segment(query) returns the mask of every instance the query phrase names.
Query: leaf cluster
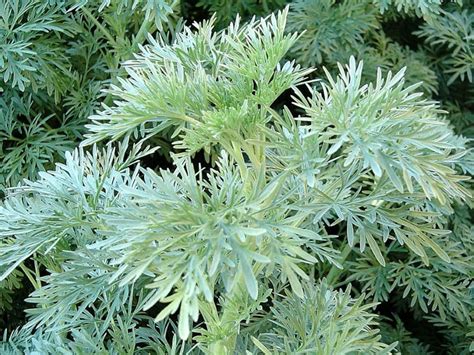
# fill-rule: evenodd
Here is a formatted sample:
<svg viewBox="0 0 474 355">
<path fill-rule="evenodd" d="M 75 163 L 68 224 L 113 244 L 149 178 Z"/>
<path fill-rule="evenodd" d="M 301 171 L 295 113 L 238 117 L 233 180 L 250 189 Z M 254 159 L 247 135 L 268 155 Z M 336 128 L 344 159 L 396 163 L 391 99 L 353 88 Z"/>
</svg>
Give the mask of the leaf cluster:
<svg viewBox="0 0 474 355">
<path fill-rule="evenodd" d="M 20 0 L 0 4 L 0 75 L 3 80 L 0 101 L 0 183 L 7 188 L 0 204 L 0 312 L 15 310 L 14 296 L 26 292 L 26 320 L 19 328 L 6 330 L 0 343 L 1 353 L 159 353 L 227 353 L 431 353 L 445 346 L 453 353 L 467 353 L 473 348 L 472 231 L 472 101 L 464 97 L 472 90 L 471 39 L 471 12 L 434 1 L 368 1 L 297 0 L 279 12 L 253 19 L 283 5 L 281 1 L 201 1 L 195 7 L 218 11 L 212 19 L 186 26 L 172 17 L 178 3 L 159 0 L 50 1 Z M 416 49 L 389 36 L 385 11 L 389 8 L 404 20 L 416 15 L 420 25 L 413 38 L 425 40 Z M 445 344 L 423 340 L 403 314 L 438 331 Z M 156 152 L 163 150 L 173 164 L 155 164 Z M 243 17 L 227 26 L 235 11 L 243 12 Z M 311 66 L 326 65 L 318 72 Z"/>
</svg>

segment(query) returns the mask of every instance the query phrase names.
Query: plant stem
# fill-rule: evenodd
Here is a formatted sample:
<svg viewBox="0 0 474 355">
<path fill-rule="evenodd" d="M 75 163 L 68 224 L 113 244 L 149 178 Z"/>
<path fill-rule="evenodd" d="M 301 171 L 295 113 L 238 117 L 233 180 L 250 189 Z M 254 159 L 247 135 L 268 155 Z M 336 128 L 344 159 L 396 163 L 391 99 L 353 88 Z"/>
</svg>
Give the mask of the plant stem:
<svg viewBox="0 0 474 355">
<path fill-rule="evenodd" d="M 218 316 L 217 329 L 226 329 L 225 337 L 221 337 L 220 339 L 209 345 L 208 352 L 210 354 L 217 354 L 221 355 L 234 354 L 237 340 L 240 330 L 240 322 L 250 316 L 250 311 L 247 307 L 242 307 L 237 311 L 231 307 L 227 307 L 225 303 L 222 306 L 222 314 Z M 243 275 L 241 274 L 229 294 L 226 295 L 226 302 L 230 300 L 232 304 L 237 304 L 236 299 L 238 300 L 250 297 L 247 291 Z M 253 271 L 255 275 L 259 275 L 263 269 L 263 264 L 257 264 L 253 266 Z M 230 328 L 226 327 L 230 324 Z"/>
<path fill-rule="evenodd" d="M 115 46 L 117 46 L 117 44 L 115 40 L 108 30 L 96 19 L 86 7 L 83 7 L 82 10 L 85 15 L 89 18 L 111 43 Z"/>
<path fill-rule="evenodd" d="M 32 274 L 32 271 L 22 263 L 18 266 L 20 266 L 20 268 L 29 280 L 33 286 L 35 290 L 41 288 L 41 284 L 38 285 L 38 284 Z"/>
<path fill-rule="evenodd" d="M 144 20 L 139 29 L 139 30 L 134 38 L 132 43 L 131 46 L 131 50 L 134 51 L 138 49 L 138 45 L 142 43 L 145 38 L 145 33 L 151 32 L 150 30 L 149 32 L 150 26 L 150 24 L 153 24 L 153 22 L 148 20 Z"/>
<path fill-rule="evenodd" d="M 327 284 L 331 285 L 335 284 L 338 279 L 340 275 L 344 270 L 337 267 L 337 266 L 333 265 L 330 270 L 327 277 L 326 278 Z M 348 245 L 350 244 L 346 244 L 341 254 L 341 264 L 344 262 L 352 250 L 352 248 Z"/>
<path fill-rule="evenodd" d="M 40 276 L 41 278 L 39 267 L 39 265 L 36 259 L 32 259 L 34 260 L 35 274 L 37 284 L 40 289 L 42 286 Z"/>
</svg>

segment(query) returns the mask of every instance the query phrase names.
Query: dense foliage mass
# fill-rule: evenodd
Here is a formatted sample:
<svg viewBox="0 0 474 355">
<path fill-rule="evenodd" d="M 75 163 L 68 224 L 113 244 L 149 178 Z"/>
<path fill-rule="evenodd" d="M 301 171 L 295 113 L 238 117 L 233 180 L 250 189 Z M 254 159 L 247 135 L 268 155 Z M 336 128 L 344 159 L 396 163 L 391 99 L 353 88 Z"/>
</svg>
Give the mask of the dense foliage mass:
<svg viewBox="0 0 474 355">
<path fill-rule="evenodd" d="M 433 353 L 466 354 L 474 350 L 473 225 L 472 200 L 474 97 L 474 6 L 468 2 L 432 0 L 203 0 L 199 1 L 145 0 L 0 0 L 0 307 L 0 354 L 309 354 Z"/>
</svg>

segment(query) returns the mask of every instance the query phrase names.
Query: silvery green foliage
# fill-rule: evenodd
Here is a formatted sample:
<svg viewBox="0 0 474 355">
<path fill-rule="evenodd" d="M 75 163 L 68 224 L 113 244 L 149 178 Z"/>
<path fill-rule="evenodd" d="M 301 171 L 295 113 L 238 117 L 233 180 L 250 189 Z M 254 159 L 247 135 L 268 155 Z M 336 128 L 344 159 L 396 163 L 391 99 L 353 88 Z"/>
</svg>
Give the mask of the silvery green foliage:
<svg viewBox="0 0 474 355">
<path fill-rule="evenodd" d="M 466 10 L 461 11 L 448 12 L 444 11 L 423 25 L 420 30 L 416 32 L 418 36 L 425 39 L 426 42 L 435 49 L 438 55 L 438 60 L 444 73 L 449 76 L 448 85 L 453 83 L 457 79 L 473 82 L 474 60 L 474 12 Z"/>
<path fill-rule="evenodd" d="M 12 306 L 15 295 L 15 291 L 21 288 L 21 281 L 22 273 L 16 270 L 10 274 L 7 278 L 0 282 L 0 311 L 11 311 L 13 307 Z"/>
<path fill-rule="evenodd" d="M 434 352 L 430 350 L 429 346 L 424 344 L 417 339 L 413 337 L 410 331 L 406 329 L 404 324 L 398 316 L 394 316 L 394 321 L 389 323 L 388 321 L 381 322 L 379 326 L 383 341 L 390 343 L 391 342 L 397 342 L 397 347 L 395 348 L 401 352 L 399 353 L 406 354 L 418 354 L 423 355 L 434 354 Z"/>
<path fill-rule="evenodd" d="M 450 241 L 445 237 L 443 245 L 447 245 L 445 250 L 450 256 L 450 263 L 439 260 L 434 255 L 429 266 L 425 265 L 419 257 L 394 246 L 389 249 L 385 256 L 386 259 L 393 259 L 382 269 L 373 258 L 361 256 L 359 260 L 350 263 L 353 267 L 352 274 L 347 280 L 359 280 L 363 284 L 363 289 L 376 301 L 387 301 L 392 293 L 403 291 L 402 296 L 410 299 L 410 304 L 419 306 L 423 312 L 436 311 L 443 320 L 450 314 L 455 314 L 456 318 L 470 322 L 472 317 L 470 313 L 473 303 L 471 298 L 472 288 L 468 279 L 472 273 L 472 254 L 465 250 L 459 242 Z"/>
<path fill-rule="evenodd" d="M 76 40 L 87 42 L 87 36 L 92 34 L 90 30 L 91 24 L 97 26 L 97 34 L 105 37 L 114 52 L 125 50 L 123 41 L 133 44 L 125 34 L 126 28 L 135 26 L 137 18 L 130 16 L 142 7 L 144 13 L 143 20 L 150 30 L 151 23 L 162 29 L 162 23 L 166 21 L 176 5 L 165 0 L 151 1 L 113 1 L 112 5 L 110 0 L 73 2 L 62 1 L 13 0 L 0 2 L 0 26 L 2 30 L 0 60 L 0 73 L 4 82 L 23 91 L 30 86 L 34 92 L 44 89 L 57 100 L 67 91 L 68 81 L 73 74 L 74 61 L 78 59 L 73 56 L 79 48 L 70 48 L 72 43 Z M 97 10 L 100 16 L 92 15 L 91 11 Z M 101 42 L 102 38 L 95 37 L 96 41 Z M 93 43 L 83 43 L 88 47 Z M 94 65 L 91 57 L 89 65 Z M 142 36 L 146 33 L 140 33 L 136 36 Z M 86 66 L 85 71 L 92 70 Z M 92 47 L 88 49 L 97 52 Z M 105 11 L 110 8 L 109 13 Z"/>
<path fill-rule="evenodd" d="M 428 199 L 434 198 L 443 204 L 449 199 L 462 198 L 468 195 L 468 191 L 458 183 L 466 178 L 460 176 L 453 179 L 456 161 L 466 153 L 463 147 L 463 141 L 457 138 L 450 129 L 447 122 L 443 122 L 437 115 L 440 111 L 436 102 L 421 98 L 423 93 L 415 92 L 420 83 L 404 88 L 404 68 L 394 75 L 390 73 L 383 79 L 379 70 L 375 83 L 361 84 L 363 64 L 356 65 L 353 57 L 346 69 L 340 66 L 340 76 L 335 80 L 328 74 L 328 84 L 323 84 L 322 93 L 314 91 L 309 99 L 297 91 L 296 105 L 306 111 L 306 117 L 300 119 L 311 122 L 313 129 L 332 145 L 328 151 L 329 156 L 339 151 L 342 167 L 360 166 L 361 170 L 368 168 L 377 179 L 385 175 L 396 190 L 401 193 L 408 192 L 407 196 L 420 192 Z M 442 169 L 432 169 L 432 164 Z M 430 152 L 438 152 L 434 156 Z"/>
<path fill-rule="evenodd" d="M 0 263 L 2 270 L 2 280 L 33 254 L 39 252 L 46 254 L 52 249 L 70 248 L 68 246 L 79 246 L 87 244 L 92 236 L 92 229 L 97 227 L 97 215 L 115 200 L 114 187 L 121 182 L 130 181 L 130 177 L 119 172 L 130 163 L 130 159 L 136 159 L 132 155 L 126 160 L 114 156 L 113 150 L 109 150 L 101 155 L 95 150 L 91 153 L 85 153 L 81 151 L 76 151 L 72 154 L 66 152 L 66 163 L 57 165 L 56 171 L 46 172 L 40 172 L 40 179 L 34 182 L 26 180 L 26 184 L 10 191 L 9 196 L 0 207 L 3 218 L 0 227 L 0 234 L 2 238 L 2 247 Z M 138 157 L 149 152 L 145 150 L 141 153 L 136 153 Z"/>
<path fill-rule="evenodd" d="M 96 354 L 129 354 L 133 353 L 144 354 L 150 353 L 163 355 L 188 353 L 193 350 L 189 342 L 180 341 L 176 334 L 168 336 L 171 332 L 176 333 L 176 326 L 171 322 L 164 322 L 156 323 L 151 318 L 139 313 L 129 305 L 121 305 L 119 309 L 114 309 L 107 305 L 102 310 L 81 320 L 81 324 L 71 330 L 66 338 L 63 333 L 46 332 L 42 329 L 38 329 L 33 334 L 23 329 L 15 331 L 9 336 L 5 333 L 0 344 L 0 351 L 4 354 L 49 354 L 58 353 L 70 355 L 91 353 Z M 123 294 L 123 302 L 132 302 L 128 294 Z M 108 317 L 110 313 L 114 315 L 104 322 L 101 318 Z M 104 323 L 108 323 L 108 327 L 103 327 Z"/>
<path fill-rule="evenodd" d="M 166 1 L 84 1 L 79 3 L 75 1 L 12 0 L 0 2 L 0 189 L 16 185 L 24 178 L 36 179 L 37 172 L 52 168 L 54 162 L 64 158 L 64 152 L 73 148 L 81 138 L 86 118 L 96 110 L 105 96 L 100 92 L 120 75 L 119 62 L 132 56 L 131 55 L 145 39 L 147 33 L 163 27 L 177 4 Z"/>
<path fill-rule="evenodd" d="M 363 77 L 362 81 L 366 83 L 375 81 L 378 68 L 382 69 L 384 76 L 390 71 L 398 71 L 406 67 L 405 77 L 407 85 L 422 82 L 422 90 L 429 94 L 437 93 L 438 84 L 436 73 L 428 63 L 430 58 L 420 49 L 414 50 L 402 45 L 391 39 L 383 31 L 383 24 L 386 18 L 379 15 L 377 7 L 372 2 L 365 0 L 351 1 L 315 0 L 298 0 L 291 3 L 288 24 L 288 31 L 302 33 L 295 45 L 291 49 L 290 54 L 300 64 L 307 66 L 325 66 L 334 76 L 339 72 L 336 63 L 348 61 L 350 56 L 354 56 L 358 59 L 364 61 Z"/>
<path fill-rule="evenodd" d="M 458 319 L 455 314 L 451 314 L 446 318 L 442 318 L 436 315 L 434 315 L 428 318 L 436 327 L 440 327 L 442 333 L 449 342 L 445 346 L 447 353 L 451 355 L 458 354 L 471 354 L 474 350 L 474 322 L 470 321 L 466 322 Z M 473 312 L 471 307 L 471 319 L 474 318 Z"/>
<path fill-rule="evenodd" d="M 118 98 L 112 107 L 106 106 L 101 112 L 91 117 L 93 123 L 88 125 L 90 132 L 86 144 L 105 139 L 117 139 L 125 135 L 151 137 L 171 128 L 177 133 L 181 133 L 182 147 L 192 152 L 204 149 L 208 152 L 210 147 L 217 142 L 231 142 L 237 138 L 248 139 L 257 135 L 259 128 L 270 118 L 258 113 L 266 110 L 284 91 L 301 82 L 310 71 L 301 69 L 292 62 L 279 63 L 296 39 L 296 34 L 285 35 L 283 31 L 286 21 L 284 17 L 273 17 L 268 21 L 253 21 L 241 28 L 238 21 L 222 32 L 216 33 L 212 31 L 213 20 L 197 25 L 197 31 L 193 33 L 189 27 L 170 46 L 158 40 L 143 49 L 136 59 L 124 64 L 130 79 L 120 81 L 122 86 L 114 86 L 109 93 Z M 187 129 L 191 123 L 193 130 Z"/>
<path fill-rule="evenodd" d="M 284 31 L 288 9 L 241 26 L 238 21 L 220 33 L 213 30 L 213 20 L 184 30 L 171 45 L 158 38 L 142 48 L 140 54 L 124 65 L 128 77 L 119 79 L 109 92 L 115 100 L 92 117 L 85 146 L 103 140 L 125 140 L 115 152 L 112 148 L 88 152 L 81 148 L 65 155 L 65 163 L 10 191 L 0 207 L 0 261 L 1 281 L 21 270 L 34 289 L 29 297 L 28 322 L 2 342 L 5 352 L 47 352 L 54 348 L 70 354 L 79 351 L 121 353 L 147 352 L 172 353 L 191 351 L 218 354 L 251 351 L 275 352 L 358 353 L 389 352 L 395 346 L 382 343 L 378 334 L 373 302 L 331 288 L 347 270 L 355 270 L 354 283 L 363 282 L 351 258 L 369 259 L 379 268 L 394 266 L 390 251 L 397 248 L 408 257 L 396 266 L 400 277 L 387 287 L 386 294 L 396 288 L 409 295 L 417 279 L 410 278 L 411 267 L 438 269 L 445 282 L 450 269 L 462 280 L 468 273 L 469 256 L 457 253 L 459 241 L 447 239 L 454 202 L 463 205 L 470 196 L 467 179 L 459 173 L 468 152 L 464 138 L 454 135 L 436 102 L 423 98 L 418 84 L 404 85 L 404 69 L 385 75 L 379 70 L 373 83 L 362 82 L 363 65 L 351 57 L 347 65 L 339 65 L 338 77 L 328 74 L 319 92 L 306 79 L 311 72 L 283 59 L 299 36 Z M 417 288 L 411 305 L 448 321 L 453 313 L 468 319 L 466 295 L 454 285 L 447 290 Z M 139 167 L 139 160 L 155 150 L 127 145 L 130 139 L 148 140 L 169 133 L 177 153 L 173 155 L 174 169 L 156 171 Z M 275 101 L 287 91 L 293 92 L 293 105 L 300 113 L 275 109 Z M 209 170 L 194 165 L 191 156 L 203 149 L 215 163 Z M 366 290 L 372 298 L 376 293 L 370 279 Z M 313 281 L 326 276 L 328 281 Z"/>
<path fill-rule="evenodd" d="M 378 27 L 375 8 L 369 5 L 367 1 L 363 0 L 337 2 L 333 0 L 298 0 L 291 3 L 288 24 L 288 31 L 302 33 L 299 41 L 292 47 L 291 52 L 296 59 L 301 63 L 312 66 L 339 60 L 345 60 L 354 53 L 363 41 L 364 35 L 371 29 Z"/>
<path fill-rule="evenodd" d="M 395 8 L 397 12 L 410 15 L 414 14 L 414 15 L 428 19 L 438 14 L 442 11 L 442 6 L 445 1 L 441 0 L 372 0 L 373 4 L 379 7 L 380 11 L 382 14 L 386 11 L 392 9 L 390 8 Z M 463 1 L 461 0 L 450 0 L 450 2 L 462 5 Z"/>
<path fill-rule="evenodd" d="M 438 93 L 438 79 L 435 71 L 427 64 L 432 59 L 425 52 L 420 49 L 415 51 L 392 40 L 383 33 L 374 31 L 370 35 L 369 46 L 362 46 L 359 56 L 364 61 L 363 82 L 373 82 L 376 80 L 377 68 L 380 68 L 385 75 L 390 71 L 398 71 L 405 67 L 405 79 L 407 85 L 422 83 L 420 87 L 426 94 L 432 95 Z"/>
<path fill-rule="evenodd" d="M 5 84 L 22 91 L 31 86 L 34 91 L 45 89 L 50 94 L 54 94 L 57 99 L 66 89 L 67 68 L 68 64 L 64 55 L 59 49 L 63 43 L 61 38 L 65 35 L 71 35 L 75 29 L 73 23 L 62 15 L 60 4 L 28 0 L 15 0 L 11 1 L 1 1 L 0 6 L 0 28 L 2 32 L 0 39 L 0 76 L 3 82 L 1 86 L 3 90 Z"/>
<path fill-rule="evenodd" d="M 32 95 L 25 97 L 11 91 L 6 91 L 0 99 L 0 189 L 10 186 L 15 185 L 24 177 L 34 179 L 38 171 L 53 168 L 53 161 L 64 155 L 65 151 L 73 148 L 74 131 L 78 128 L 76 122 L 64 122 L 57 127 L 52 126 L 55 119 L 51 116 L 43 116 L 34 112 Z"/>
<path fill-rule="evenodd" d="M 211 14 L 215 14 L 218 22 L 216 27 L 221 28 L 227 26 L 235 17 L 238 14 L 245 17 L 260 16 L 264 16 L 273 11 L 283 7 L 287 1 L 285 0 L 199 0 L 197 3 L 198 6 L 208 10 Z"/>
<path fill-rule="evenodd" d="M 290 293 L 275 300 L 271 309 L 268 321 L 274 324 L 271 332 L 264 332 L 252 340 L 264 354 L 296 354 L 305 353 L 328 354 L 336 353 L 341 354 L 363 353 L 368 354 L 389 354 L 395 345 L 388 347 L 379 341 L 380 337 L 378 329 L 371 329 L 378 324 L 375 321 L 376 315 L 369 313 L 374 304 L 365 304 L 363 295 L 357 299 L 352 299 L 350 295 L 350 287 L 343 291 L 331 291 L 323 282 L 320 286 L 308 284 L 305 288 L 304 296 L 300 298 Z"/>
<path fill-rule="evenodd" d="M 168 22 L 170 17 L 177 8 L 179 4 L 179 0 L 117 0 L 104 0 L 98 1 L 82 0 L 70 5 L 69 11 L 83 7 L 91 4 L 95 5 L 99 5 L 98 9 L 99 13 L 110 6 L 119 14 L 126 13 L 130 10 L 134 12 L 145 13 L 143 19 L 145 23 L 153 22 L 157 29 L 162 30 L 164 25 Z"/>
</svg>

